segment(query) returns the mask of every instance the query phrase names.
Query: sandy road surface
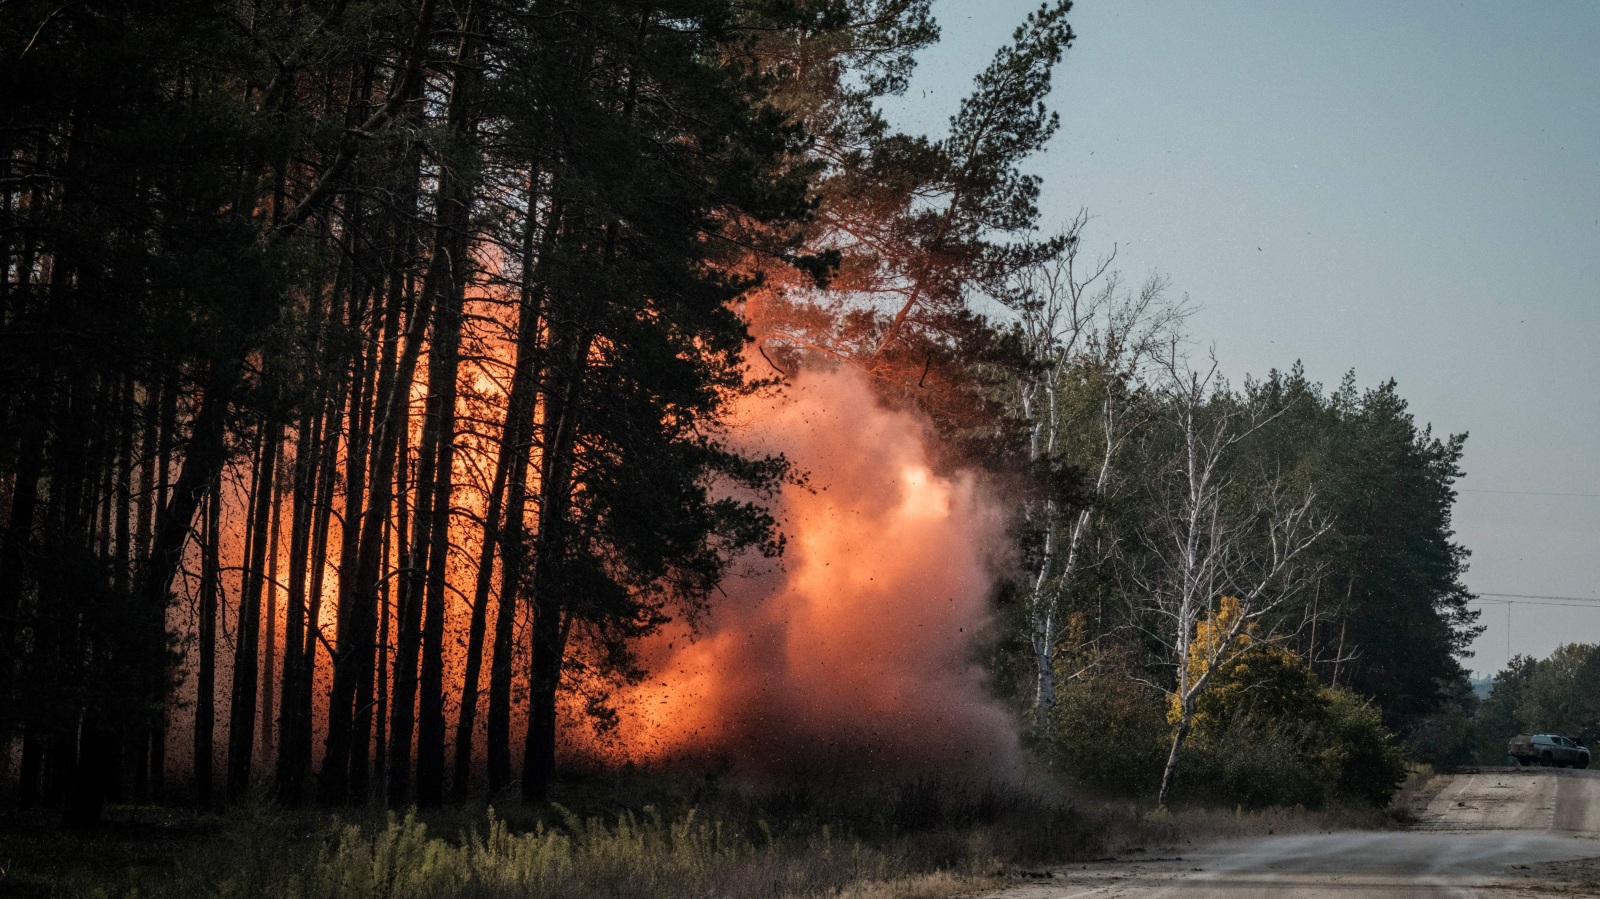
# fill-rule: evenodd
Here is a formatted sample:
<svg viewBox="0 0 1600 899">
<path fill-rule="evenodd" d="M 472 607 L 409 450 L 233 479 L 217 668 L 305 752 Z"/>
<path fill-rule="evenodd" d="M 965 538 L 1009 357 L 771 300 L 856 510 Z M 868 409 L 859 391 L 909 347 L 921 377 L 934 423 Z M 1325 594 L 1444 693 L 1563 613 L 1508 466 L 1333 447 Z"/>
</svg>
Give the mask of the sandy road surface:
<svg viewBox="0 0 1600 899">
<path fill-rule="evenodd" d="M 1479 773 L 1455 776 L 1420 816 L 1418 830 L 1468 831 L 1473 830 L 1543 830 L 1600 837 L 1600 770 L 1520 769 L 1487 769 Z"/>
<path fill-rule="evenodd" d="M 1359 832 L 1274 836 L 1231 841 L 1175 856 L 1093 864 L 1060 871 L 995 895 L 1007 899 L 1121 899 L 1255 897 L 1280 899 L 1352 899 L 1364 897 L 1453 897 L 1600 896 L 1600 865 L 1582 861 L 1600 854 L 1600 771 L 1486 769 L 1481 773 L 1457 775 L 1431 800 L 1415 828 L 1400 832 Z"/>
</svg>

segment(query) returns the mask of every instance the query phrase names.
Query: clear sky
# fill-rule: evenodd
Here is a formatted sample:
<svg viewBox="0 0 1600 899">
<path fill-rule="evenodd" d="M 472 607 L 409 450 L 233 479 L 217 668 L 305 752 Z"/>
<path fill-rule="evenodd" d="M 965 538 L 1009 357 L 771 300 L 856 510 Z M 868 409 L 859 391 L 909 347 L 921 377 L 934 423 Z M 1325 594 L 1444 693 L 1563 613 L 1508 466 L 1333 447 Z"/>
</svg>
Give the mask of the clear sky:
<svg viewBox="0 0 1600 899">
<path fill-rule="evenodd" d="M 1353 367 L 1363 388 L 1393 376 L 1418 419 L 1441 433 L 1470 432 L 1455 529 L 1473 556 L 1467 584 L 1480 593 L 1600 597 L 1600 2 L 1168 2 L 1164 0 L 1079 0 L 1070 18 L 1078 37 L 1058 75 L 1051 105 L 1062 115 L 1062 130 L 1034 170 L 1045 177 L 1044 221 L 1058 226 L 1083 207 L 1094 217 L 1085 240 L 1091 250 L 1118 247 L 1118 267 L 1133 280 L 1159 270 L 1199 308 L 1189 327 L 1200 345 L 1213 345 L 1232 381 L 1303 361 L 1309 376 L 1330 386 Z M 917 78 L 892 117 L 904 128 L 940 132 L 975 75 L 1036 3 L 1031 0 L 935 0 L 945 39 L 922 57 Z M 1488 627 L 1467 666 L 1480 674 L 1500 669 L 1511 652 L 1544 656 L 1562 641 L 1600 642 L 1600 604 L 1572 607 L 1483 604 Z"/>
</svg>

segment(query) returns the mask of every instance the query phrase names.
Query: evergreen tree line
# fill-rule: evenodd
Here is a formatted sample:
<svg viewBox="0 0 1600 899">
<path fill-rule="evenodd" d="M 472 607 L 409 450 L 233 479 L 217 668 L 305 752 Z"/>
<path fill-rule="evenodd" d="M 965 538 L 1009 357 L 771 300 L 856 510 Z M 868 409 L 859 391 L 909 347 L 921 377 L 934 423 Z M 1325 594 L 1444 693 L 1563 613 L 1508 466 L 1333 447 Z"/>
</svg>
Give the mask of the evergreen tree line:
<svg viewBox="0 0 1600 899">
<path fill-rule="evenodd" d="M 1460 702 L 1469 682 L 1461 662 L 1481 628 L 1463 580 L 1468 552 L 1454 541 L 1451 516 L 1466 436 L 1438 437 L 1415 421 L 1393 380 L 1362 391 L 1351 372 L 1331 391 L 1308 380 L 1300 366 L 1232 387 L 1184 341 L 1185 307 L 1167 302 L 1161 278 L 1132 289 L 1102 260 L 1088 270 L 1071 259 L 1031 276 L 1014 295 L 1024 324 L 1013 335 L 1028 360 L 1000 383 L 1029 429 L 1035 464 L 1078 474 L 1062 492 L 1025 491 L 1021 499 L 1025 573 L 1002 596 L 1011 627 L 994 653 L 998 671 L 1033 717 L 1035 745 L 1070 777 L 1101 788 L 1260 803 L 1313 804 L 1346 797 L 1385 803 L 1402 776 L 1400 749 L 1441 762 L 1440 733 L 1461 731 Z"/>
<path fill-rule="evenodd" d="M 53 803 L 90 822 L 109 798 L 214 803 L 265 790 L 282 802 L 439 804 L 475 793 L 546 798 L 567 714 L 609 717 L 608 686 L 642 677 L 631 647 L 670 618 L 700 612 L 740 556 L 780 554 L 783 536 L 761 503 L 792 472 L 783 458 L 742 455 L 722 439 L 728 403 L 808 366 L 853 365 L 870 373 L 884 398 L 928 415 L 950 466 L 982 467 L 1017 511 L 1018 569 L 1003 593 L 992 667 L 1042 740 L 1143 725 L 1164 799 L 1187 733 L 1219 732 L 1206 697 L 1249 645 L 1281 647 L 1322 683 L 1374 701 L 1388 727 L 1409 736 L 1440 716 L 1465 679 L 1457 661 L 1475 630 L 1448 521 L 1464 440 L 1418 429 L 1393 385 L 1325 392 L 1297 370 L 1232 389 L 1183 355 L 1180 307 L 1159 280 L 1129 290 L 1106 261 L 1084 262 L 1081 218 L 1056 234 L 1038 232 L 1040 180 L 1025 168 L 1060 125 L 1042 101 L 1072 37 L 1066 1 L 1040 7 L 986 66 L 941 138 L 901 134 L 885 124 L 876 102 L 905 89 L 915 54 L 938 38 L 926 0 L 672 0 L 591 4 L 553 0 L 380 0 L 304 5 L 48 4 L 17 0 L 0 12 L 0 259 L 0 778 L 23 804 Z M 1243 597 L 1239 631 L 1211 644 L 1195 638 L 1226 596 Z M 1101 717 L 1072 718 L 1087 688 Z M 975 314 L 979 297 L 1007 310 Z"/>
<path fill-rule="evenodd" d="M 791 472 L 783 458 L 741 455 L 720 438 L 726 404 L 786 370 L 809 314 L 882 289 L 894 308 L 851 325 L 888 385 L 928 384 L 941 323 L 964 322 L 967 295 L 1063 248 L 1065 239 L 1031 239 L 1039 181 L 1017 168 L 1057 127 L 1041 100 L 1070 38 L 1066 2 L 1039 8 L 995 57 L 941 140 L 902 135 L 885 126 L 875 100 L 904 90 L 915 52 L 938 37 L 925 0 L 580 2 L 445 0 L 200 5 L 136 2 L 113 5 L 12 3 L 0 15 L 0 259 L 0 772 L 21 804 L 55 803 L 86 823 L 111 799 L 218 802 L 265 790 L 282 802 L 436 804 L 477 791 L 545 798 L 566 705 L 606 717 L 605 684 L 640 677 L 630 647 L 672 615 L 694 614 L 741 554 L 778 555 L 783 540 L 760 501 Z M 783 322 L 762 334 L 760 371 L 747 364 L 751 322 Z"/>
</svg>

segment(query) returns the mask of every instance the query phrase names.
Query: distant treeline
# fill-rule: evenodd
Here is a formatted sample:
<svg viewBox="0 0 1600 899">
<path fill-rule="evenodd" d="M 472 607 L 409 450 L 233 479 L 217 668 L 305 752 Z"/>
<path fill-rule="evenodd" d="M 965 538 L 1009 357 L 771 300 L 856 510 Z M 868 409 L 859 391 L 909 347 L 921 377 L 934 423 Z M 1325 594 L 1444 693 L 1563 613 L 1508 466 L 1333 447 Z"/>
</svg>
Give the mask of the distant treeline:
<svg viewBox="0 0 1600 899">
<path fill-rule="evenodd" d="M 1517 734 L 1556 733 L 1575 738 L 1593 749 L 1600 738 L 1600 648 L 1593 644 L 1563 644 L 1543 660 L 1521 655 L 1511 658 L 1505 668 L 1493 676 L 1489 693 L 1470 712 L 1457 749 L 1460 755 L 1485 764 L 1501 764 L 1507 760 L 1507 743 Z"/>
</svg>

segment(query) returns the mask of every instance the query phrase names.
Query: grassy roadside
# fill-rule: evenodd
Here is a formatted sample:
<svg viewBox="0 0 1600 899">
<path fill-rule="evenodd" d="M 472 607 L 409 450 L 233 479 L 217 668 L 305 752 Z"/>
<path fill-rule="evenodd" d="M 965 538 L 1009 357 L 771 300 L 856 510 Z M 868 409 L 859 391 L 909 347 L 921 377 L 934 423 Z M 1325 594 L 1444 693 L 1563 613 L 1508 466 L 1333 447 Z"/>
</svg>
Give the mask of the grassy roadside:
<svg viewBox="0 0 1600 899">
<path fill-rule="evenodd" d="M 577 785 L 564 791 L 567 805 L 536 811 L 515 805 L 417 816 L 348 810 L 341 818 L 321 812 L 288 812 L 260 802 L 235 809 L 226 816 L 128 808 L 116 809 L 107 828 L 92 834 L 66 833 L 44 818 L 0 820 L 0 894 L 11 896 L 108 897 L 385 897 L 551 897 L 854 897 L 858 899 L 941 899 L 999 887 L 1012 877 L 1056 865 L 1254 834 L 1384 826 L 1386 818 L 1376 811 L 1271 809 L 1259 811 L 1192 809 L 1158 812 L 1122 803 L 1083 803 L 1001 786 L 958 786 L 929 781 L 862 789 L 747 791 L 693 782 L 642 779 Z"/>
<path fill-rule="evenodd" d="M 1416 823 L 1434 798 L 1449 782 L 1449 777 L 1437 771 L 1431 766 L 1414 764 L 1409 767 L 1407 777 L 1390 803 L 1389 812 L 1397 823 L 1407 825 Z"/>
</svg>

